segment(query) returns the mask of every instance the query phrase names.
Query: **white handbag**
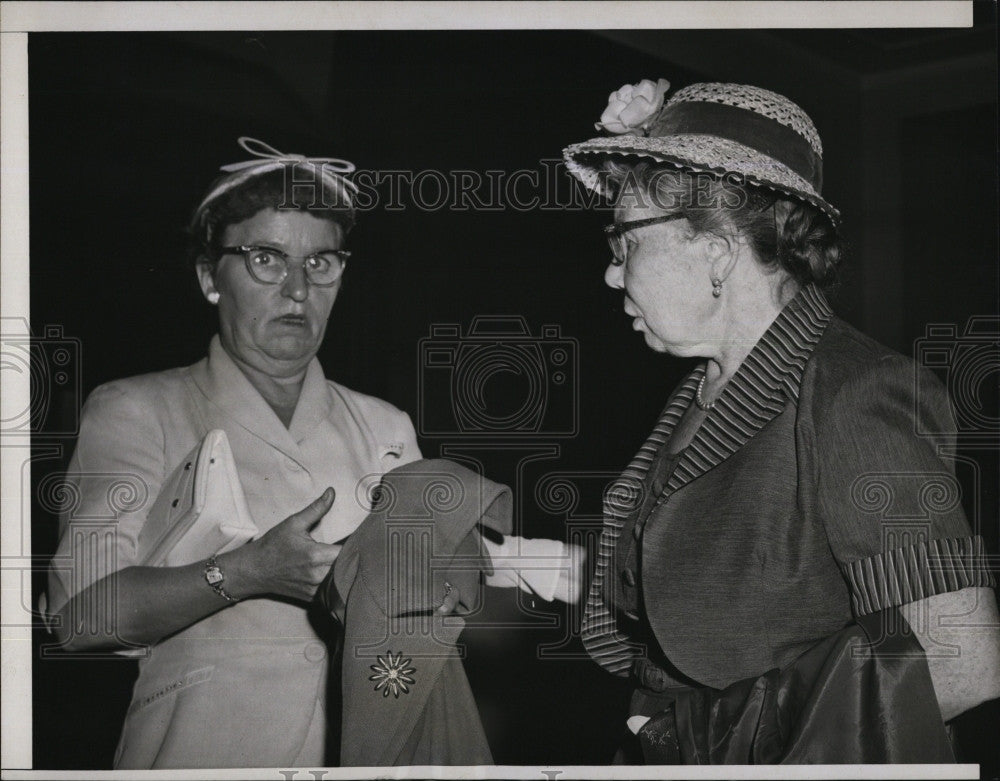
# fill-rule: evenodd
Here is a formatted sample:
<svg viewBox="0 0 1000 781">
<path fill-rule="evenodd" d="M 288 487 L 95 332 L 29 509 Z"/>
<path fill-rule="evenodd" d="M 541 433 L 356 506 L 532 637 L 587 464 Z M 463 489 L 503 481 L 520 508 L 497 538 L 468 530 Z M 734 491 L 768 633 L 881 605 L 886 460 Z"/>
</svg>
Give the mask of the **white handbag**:
<svg viewBox="0 0 1000 781">
<path fill-rule="evenodd" d="M 178 466 L 164 484 L 146 519 L 138 538 L 138 564 L 148 566 L 180 566 L 207 559 L 211 556 L 231 550 L 254 538 L 259 531 L 250 513 L 237 471 L 228 439 L 224 431 L 216 429 L 209 432 Z"/>
</svg>

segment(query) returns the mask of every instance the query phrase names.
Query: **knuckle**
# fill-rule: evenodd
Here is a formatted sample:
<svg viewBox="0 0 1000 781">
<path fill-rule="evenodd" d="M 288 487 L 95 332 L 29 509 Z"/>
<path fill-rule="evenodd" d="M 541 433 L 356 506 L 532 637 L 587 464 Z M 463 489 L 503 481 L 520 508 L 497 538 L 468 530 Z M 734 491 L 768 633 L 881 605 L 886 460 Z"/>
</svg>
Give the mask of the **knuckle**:
<svg viewBox="0 0 1000 781">
<path fill-rule="evenodd" d="M 308 561 L 312 568 L 317 570 L 329 566 L 329 562 L 323 550 L 314 548 L 309 553 Z"/>
<path fill-rule="evenodd" d="M 317 573 L 320 580 L 322 580 L 329 572 L 332 566 L 332 562 L 324 560 L 316 566 L 315 570 Z"/>
</svg>

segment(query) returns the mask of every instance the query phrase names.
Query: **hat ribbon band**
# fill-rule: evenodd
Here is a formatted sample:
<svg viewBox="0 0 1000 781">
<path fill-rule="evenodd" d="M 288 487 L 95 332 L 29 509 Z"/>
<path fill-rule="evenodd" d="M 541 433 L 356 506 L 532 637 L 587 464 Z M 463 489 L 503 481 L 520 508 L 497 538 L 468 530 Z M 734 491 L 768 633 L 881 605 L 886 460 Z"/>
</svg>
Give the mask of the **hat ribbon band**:
<svg viewBox="0 0 1000 781">
<path fill-rule="evenodd" d="M 689 134 L 709 135 L 734 141 L 770 157 L 786 166 L 811 184 L 818 194 L 822 189 L 822 158 L 805 138 L 788 126 L 754 111 L 720 103 L 691 101 L 668 104 L 650 130 L 650 137 Z"/>
</svg>

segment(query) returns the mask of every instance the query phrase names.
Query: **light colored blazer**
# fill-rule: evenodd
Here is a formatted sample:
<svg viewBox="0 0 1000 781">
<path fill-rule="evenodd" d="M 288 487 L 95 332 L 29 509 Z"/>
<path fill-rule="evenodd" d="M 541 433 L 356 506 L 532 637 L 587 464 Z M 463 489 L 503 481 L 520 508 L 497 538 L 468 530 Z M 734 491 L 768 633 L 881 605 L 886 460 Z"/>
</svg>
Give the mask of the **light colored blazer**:
<svg viewBox="0 0 1000 781">
<path fill-rule="evenodd" d="M 317 359 L 310 363 L 294 418 L 287 430 L 214 337 L 207 358 L 192 366 L 111 382 L 96 389 L 87 400 L 68 480 L 76 499 L 61 520 L 61 540 L 50 571 L 50 602 L 54 613 L 75 593 L 107 574 L 134 564 L 139 530 L 164 480 L 210 429 L 223 429 L 228 436 L 251 513 L 262 533 L 314 500 L 330 484 L 337 490 L 334 506 L 312 534 L 320 541 L 335 542 L 350 534 L 370 512 L 367 486 L 388 470 L 421 457 L 409 416 L 389 404 L 326 380 Z M 326 650 L 299 604 L 260 597 L 232 605 L 153 646 L 142 660 L 114 765 L 119 768 L 224 767 L 322 765 L 325 731 Z"/>
</svg>

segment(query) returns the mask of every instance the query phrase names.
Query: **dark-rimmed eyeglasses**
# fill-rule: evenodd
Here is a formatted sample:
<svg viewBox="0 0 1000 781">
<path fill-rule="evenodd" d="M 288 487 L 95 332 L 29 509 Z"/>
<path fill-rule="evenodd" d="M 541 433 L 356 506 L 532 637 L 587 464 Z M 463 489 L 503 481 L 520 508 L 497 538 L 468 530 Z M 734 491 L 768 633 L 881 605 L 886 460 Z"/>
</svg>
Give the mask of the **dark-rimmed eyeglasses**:
<svg viewBox="0 0 1000 781">
<path fill-rule="evenodd" d="M 628 254 L 628 242 L 625 235 L 628 231 L 647 226 L 685 218 L 685 214 L 681 212 L 669 214 L 651 218 L 613 223 L 604 227 L 604 231 L 613 256 L 612 265 L 619 266 L 626 262 Z"/>
<path fill-rule="evenodd" d="M 306 278 L 309 284 L 320 287 L 333 286 L 342 275 L 351 251 L 340 249 L 331 249 L 318 251 L 305 256 L 292 256 L 276 248 L 259 245 L 242 245 L 219 248 L 222 254 L 238 254 L 243 256 L 248 271 L 252 278 L 263 284 L 281 284 L 288 276 L 288 264 L 291 259 L 301 260 Z"/>
</svg>

